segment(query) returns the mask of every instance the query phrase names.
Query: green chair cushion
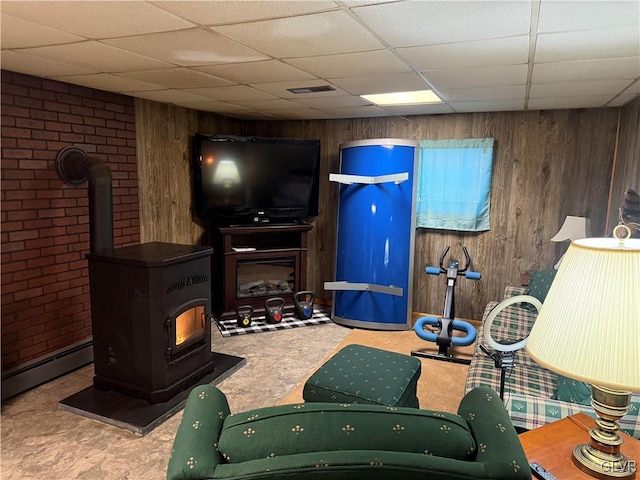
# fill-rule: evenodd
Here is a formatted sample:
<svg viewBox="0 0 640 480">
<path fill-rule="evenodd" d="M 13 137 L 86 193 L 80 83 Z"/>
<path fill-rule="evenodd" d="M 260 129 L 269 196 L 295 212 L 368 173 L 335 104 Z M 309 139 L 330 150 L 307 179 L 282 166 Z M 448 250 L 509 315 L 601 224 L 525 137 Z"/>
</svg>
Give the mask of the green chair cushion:
<svg viewBox="0 0 640 480">
<path fill-rule="evenodd" d="M 421 361 L 411 356 L 356 344 L 351 344 L 341 349 L 316 371 L 306 382 L 303 391 L 303 399 L 308 402 L 324 402 L 373 404 L 403 407 L 418 407 L 417 384 L 421 371 Z"/>
<path fill-rule="evenodd" d="M 591 388 L 590 384 L 580 381 L 565 377 L 560 375 L 558 378 L 558 386 L 552 398 L 552 399 L 584 405 L 591 405 Z"/>
<path fill-rule="evenodd" d="M 557 272 L 556 270 L 543 270 L 541 271 L 534 271 L 531 275 L 528 290 L 528 294 L 536 298 L 543 303 Z"/>
<path fill-rule="evenodd" d="M 476 452 L 476 445 L 467 424 L 460 416 L 448 413 L 408 408 L 370 405 L 319 403 L 306 403 L 296 405 L 269 407 L 229 416 L 225 420 L 218 444 L 218 450 L 227 463 L 232 463 L 304 453 L 319 452 L 369 450 L 415 453 L 438 456 L 461 460 L 473 460 Z"/>
</svg>

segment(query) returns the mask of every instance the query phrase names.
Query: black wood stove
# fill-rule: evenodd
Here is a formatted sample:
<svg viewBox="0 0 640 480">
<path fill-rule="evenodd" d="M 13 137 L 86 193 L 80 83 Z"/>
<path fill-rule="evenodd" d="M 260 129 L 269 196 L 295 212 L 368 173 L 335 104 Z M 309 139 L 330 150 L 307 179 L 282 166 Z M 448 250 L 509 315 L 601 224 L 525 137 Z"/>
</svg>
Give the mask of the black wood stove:
<svg viewBox="0 0 640 480">
<path fill-rule="evenodd" d="M 135 246 L 116 249 L 110 254 L 88 254 L 95 372 L 94 387 L 116 391 L 143 399 L 151 403 L 163 402 L 192 385 L 215 368 L 211 350 L 210 289 L 212 248 L 157 242 L 152 242 Z"/>
</svg>

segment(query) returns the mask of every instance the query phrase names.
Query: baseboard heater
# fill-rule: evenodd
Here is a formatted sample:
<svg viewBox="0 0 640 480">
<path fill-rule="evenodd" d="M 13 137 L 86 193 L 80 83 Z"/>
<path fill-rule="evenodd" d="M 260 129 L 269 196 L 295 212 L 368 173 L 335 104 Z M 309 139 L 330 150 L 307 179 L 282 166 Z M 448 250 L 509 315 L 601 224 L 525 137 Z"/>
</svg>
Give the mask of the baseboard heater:
<svg viewBox="0 0 640 480">
<path fill-rule="evenodd" d="M 3 374 L 1 382 L 1 397 L 2 401 L 48 382 L 93 362 L 93 340 L 88 340 L 29 363 Z"/>
</svg>

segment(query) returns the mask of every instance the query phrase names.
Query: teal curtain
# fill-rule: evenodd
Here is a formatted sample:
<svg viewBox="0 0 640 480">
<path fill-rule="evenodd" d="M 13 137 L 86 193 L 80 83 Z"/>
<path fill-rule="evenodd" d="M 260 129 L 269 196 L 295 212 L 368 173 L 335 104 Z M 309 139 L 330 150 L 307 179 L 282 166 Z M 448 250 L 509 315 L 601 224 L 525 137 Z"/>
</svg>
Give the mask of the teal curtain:
<svg viewBox="0 0 640 480">
<path fill-rule="evenodd" d="M 416 227 L 465 231 L 485 231 L 490 229 L 490 197 L 494 138 L 481 138 L 479 139 L 447 140 L 432 141 L 422 140 L 419 147 L 419 165 L 417 184 Z"/>
</svg>

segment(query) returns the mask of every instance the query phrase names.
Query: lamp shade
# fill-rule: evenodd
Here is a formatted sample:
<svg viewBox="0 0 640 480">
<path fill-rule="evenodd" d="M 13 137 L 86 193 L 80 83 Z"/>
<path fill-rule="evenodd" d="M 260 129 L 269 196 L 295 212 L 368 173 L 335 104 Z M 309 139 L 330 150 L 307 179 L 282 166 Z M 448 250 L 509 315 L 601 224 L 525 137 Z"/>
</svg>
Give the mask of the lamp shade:
<svg viewBox="0 0 640 480">
<path fill-rule="evenodd" d="M 575 240 L 589 237 L 591 236 L 590 219 L 585 217 L 571 216 L 567 216 L 561 228 L 550 240 L 554 242 L 560 242 L 568 240 Z"/>
<path fill-rule="evenodd" d="M 526 348 L 531 357 L 542 366 L 565 376 L 605 387 L 630 391 L 640 391 L 640 239 L 586 238 L 571 243 L 566 253 L 528 338 Z"/>
</svg>

